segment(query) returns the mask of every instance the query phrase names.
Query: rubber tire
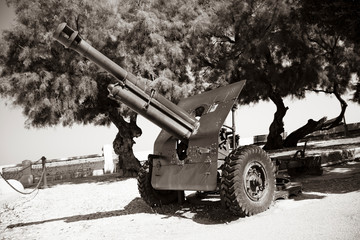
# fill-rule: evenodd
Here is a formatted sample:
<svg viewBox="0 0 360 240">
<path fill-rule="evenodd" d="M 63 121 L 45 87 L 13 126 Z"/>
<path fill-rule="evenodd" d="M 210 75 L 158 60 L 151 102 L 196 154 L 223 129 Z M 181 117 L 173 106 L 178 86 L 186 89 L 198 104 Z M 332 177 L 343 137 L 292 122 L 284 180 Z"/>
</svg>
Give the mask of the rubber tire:
<svg viewBox="0 0 360 240">
<path fill-rule="evenodd" d="M 139 172 L 138 175 L 137 182 L 138 180 L 138 190 L 142 199 L 151 207 L 158 207 L 176 202 L 178 199 L 178 191 L 172 190 L 156 190 L 152 187 L 151 182 L 151 168 L 148 160 L 141 167 Z"/>
<path fill-rule="evenodd" d="M 260 213 L 268 209 L 274 200 L 276 186 L 275 167 L 265 151 L 258 146 L 250 145 L 236 149 L 225 159 L 225 163 L 222 172 L 222 176 L 220 190 L 222 204 L 232 212 L 232 214 L 243 217 Z M 244 179 L 248 168 L 252 163 L 260 164 L 266 175 L 264 182 L 267 184 L 260 199 L 255 201 L 250 198 L 246 192 Z"/>
</svg>

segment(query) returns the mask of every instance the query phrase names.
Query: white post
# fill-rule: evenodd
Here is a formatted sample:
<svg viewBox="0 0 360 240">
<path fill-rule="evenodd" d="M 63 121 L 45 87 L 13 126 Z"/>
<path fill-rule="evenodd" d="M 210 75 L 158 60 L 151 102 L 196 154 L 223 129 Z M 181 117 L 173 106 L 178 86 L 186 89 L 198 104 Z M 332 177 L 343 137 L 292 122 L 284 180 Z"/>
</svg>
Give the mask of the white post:
<svg viewBox="0 0 360 240">
<path fill-rule="evenodd" d="M 104 172 L 107 173 L 113 173 L 114 171 L 114 164 L 112 155 L 113 147 L 111 144 L 107 144 L 103 146 L 104 162 Z"/>
</svg>

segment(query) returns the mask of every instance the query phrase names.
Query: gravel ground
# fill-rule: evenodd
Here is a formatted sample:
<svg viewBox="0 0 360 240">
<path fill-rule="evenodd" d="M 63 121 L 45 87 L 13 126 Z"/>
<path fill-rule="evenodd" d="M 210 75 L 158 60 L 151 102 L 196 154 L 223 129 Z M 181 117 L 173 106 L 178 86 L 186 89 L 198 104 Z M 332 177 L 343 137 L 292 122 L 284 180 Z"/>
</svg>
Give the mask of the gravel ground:
<svg viewBox="0 0 360 240">
<path fill-rule="evenodd" d="M 181 206 L 177 205 L 167 206 L 161 209 L 152 210 L 139 198 L 136 179 L 130 178 L 117 178 L 80 181 L 76 183 L 63 183 L 51 186 L 29 195 L 10 194 L 2 196 L 0 210 L 0 239 L 145 239 L 202 239 L 300 239 L 360 239 L 360 162 L 348 162 L 350 163 L 325 168 L 324 175 L 316 177 L 305 177 L 294 179 L 303 183 L 303 194 L 292 199 L 276 201 L 268 211 L 251 217 L 240 218 L 230 215 L 221 208 L 219 201 L 210 198 L 205 201 L 187 202 Z"/>
</svg>

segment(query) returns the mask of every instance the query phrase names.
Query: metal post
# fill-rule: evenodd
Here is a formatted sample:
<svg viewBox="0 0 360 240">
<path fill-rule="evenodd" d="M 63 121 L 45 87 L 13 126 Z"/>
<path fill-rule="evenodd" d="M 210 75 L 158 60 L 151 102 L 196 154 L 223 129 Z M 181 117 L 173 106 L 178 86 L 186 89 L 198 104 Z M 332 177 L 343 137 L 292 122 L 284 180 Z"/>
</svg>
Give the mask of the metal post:
<svg viewBox="0 0 360 240">
<path fill-rule="evenodd" d="M 232 112 L 232 129 L 233 145 L 233 149 L 236 149 L 237 148 L 236 141 L 236 129 L 235 116 L 235 112 L 237 108 L 237 106 L 235 103 L 231 110 Z"/>
<path fill-rule="evenodd" d="M 46 167 L 45 162 L 46 164 L 46 159 L 43 155 L 41 158 L 42 162 L 42 167 L 44 176 L 43 177 L 43 185 L 42 187 L 43 189 L 48 188 L 46 174 Z"/>
</svg>

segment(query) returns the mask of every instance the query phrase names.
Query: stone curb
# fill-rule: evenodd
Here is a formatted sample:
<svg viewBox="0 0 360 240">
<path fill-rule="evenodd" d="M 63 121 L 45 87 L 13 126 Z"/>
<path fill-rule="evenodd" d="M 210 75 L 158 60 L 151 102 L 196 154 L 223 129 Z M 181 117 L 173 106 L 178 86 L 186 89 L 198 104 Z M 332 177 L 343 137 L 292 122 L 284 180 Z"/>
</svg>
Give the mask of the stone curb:
<svg viewBox="0 0 360 240">
<path fill-rule="evenodd" d="M 332 165 L 346 162 L 351 161 L 358 159 L 360 159 L 360 147 L 355 147 L 357 148 L 352 148 L 340 150 L 336 150 L 329 152 L 320 154 L 321 160 L 321 166 L 328 166 Z"/>
</svg>

